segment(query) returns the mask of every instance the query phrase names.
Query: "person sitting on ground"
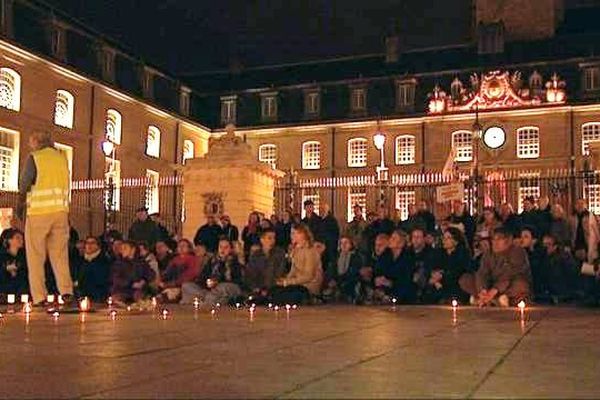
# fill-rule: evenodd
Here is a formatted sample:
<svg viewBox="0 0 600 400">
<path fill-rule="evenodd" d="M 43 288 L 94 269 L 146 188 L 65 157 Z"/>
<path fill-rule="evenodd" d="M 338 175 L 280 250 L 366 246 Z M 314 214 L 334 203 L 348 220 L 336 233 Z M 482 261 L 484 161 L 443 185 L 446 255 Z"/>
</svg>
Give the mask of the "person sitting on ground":
<svg viewBox="0 0 600 400">
<path fill-rule="evenodd" d="M 121 257 L 122 250 L 122 246 L 124 242 L 122 239 L 114 239 L 111 243 L 110 241 L 110 246 L 108 247 L 106 252 L 111 262 L 111 264 L 116 261 Z"/>
<path fill-rule="evenodd" d="M 205 245 L 209 252 L 213 253 L 217 250 L 219 239 L 222 234 L 222 229 L 217 223 L 216 215 L 208 215 L 206 224 L 200 227 L 196 233 L 193 242 L 195 246 L 201 243 Z"/>
<path fill-rule="evenodd" d="M 141 206 L 136 213 L 136 219 L 132 224 L 129 230 L 128 240 L 135 242 L 146 242 L 151 247 L 153 247 L 160 237 L 160 231 L 156 223 L 149 218 L 147 208 Z"/>
<path fill-rule="evenodd" d="M 492 242 L 492 252 L 483 255 L 482 264 L 476 274 L 466 274 L 461 280 L 461 288 L 471 295 L 471 303 L 481 307 L 493 304 L 497 304 L 503 307 L 507 307 L 511 305 L 516 305 L 521 301 L 527 301 L 530 297 L 530 288 L 531 274 L 527 254 L 524 249 L 514 244 L 512 231 L 504 227 L 495 229 Z"/>
<path fill-rule="evenodd" d="M 355 249 L 353 239 L 348 236 L 342 236 L 340 240 L 340 247 L 334 270 L 332 276 L 327 285 L 327 291 L 329 291 L 331 296 L 337 300 L 341 300 L 352 304 L 356 302 L 358 296 L 357 287 L 360 278 L 359 271 L 364 266 L 364 262 L 360 252 Z"/>
<path fill-rule="evenodd" d="M 384 254 L 379 258 L 375 267 L 374 275 L 375 299 L 386 304 L 395 298 L 398 301 L 405 303 L 414 302 L 414 288 L 412 284 L 412 272 L 410 268 L 410 260 L 409 251 L 407 247 L 407 236 L 405 232 L 396 229 L 390 236 L 389 241 L 388 248 Z"/>
<path fill-rule="evenodd" d="M 319 253 L 313 244 L 313 239 L 309 228 L 304 225 L 297 225 L 292 230 L 292 237 L 293 249 L 290 255 L 291 261 L 291 270 L 285 277 L 281 278 L 277 281 L 277 285 L 273 290 L 272 296 L 274 304 L 294 304 L 303 303 L 309 300 L 311 296 L 320 295 L 323 278 L 323 274 L 321 260 Z"/>
<path fill-rule="evenodd" d="M 125 241 L 121 246 L 121 253 L 119 258 L 112 264 L 111 271 L 111 277 L 112 285 L 110 293 L 116 306 L 125 306 L 132 303 L 142 301 L 150 295 L 150 289 L 149 284 L 154 281 L 155 277 L 154 273 L 147 263 L 138 257 L 136 243 L 129 241 Z"/>
<path fill-rule="evenodd" d="M 146 262 L 155 273 L 157 278 L 157 280 L 160 275 L 160 271 L 157 258 L 151 251 L 148 245 L 144 242 L 140 242 L 138 245 L 138 253 L 141 258 Z"/>
<path fill-rule="evenodd" d="M 377 235 L 374 241 L 372 253 L 365 258 L 365 265 L 359 269 L 359 280 L 357 290 L 357 298 L 356 303 L 368 305 L 373 302 L 374 288 L 374 276 L 375 266 L 381 264 L 381 259 L 387 251 L 389 243 L 389 235 L 383 233 L 378 235 Z"/>
<path fill-rule="evenodd" d="M 472 272 L 471 256 L 466 241 L 465 235 L 458 228 L 452 227 L 447 228 L 442 237 L 442 247 L 438 250 L 436 258 L 436 263 L 430 275 L 423 293 L 423 302 L 433 304 L 455 300 L 461 302 L 465 302 L 468 298 L 468 294 L 462 290 L 459 283 L 464 275 Z"/>
<path fill-rule="evenodd" d="M 226 304 L 231 300 L 241 295 L 242 273 L 241 266 L 230 241 L 223 237 L 219 240 L 217 252 L 206 265 L 201 273 L 195 282 L 187 282 L 182 285 L 182 295 L 181 304 L 192 304 L 197 297 L 201 307 L 215 306 L 217 303 Z"/>
<path fill-rule="evenodd" d="M 547 268 L 546 261 L 547 257 L 545 251 L 538 238 L 537 230 L 531 226 L 525 226 L 521 228 L 519 245 L 527 252 L 528 260 L 532 278 L 532 293 L 536 300 L 539 300 L 546 292 L 544 281 L 545 269 Z"/>
<path fill-rule="evenodd" d="M 84 250 L 83 259 L 79 268 L 78 285 L 77 285 L 79 297 L 88 297 L 94 302 L 102 302 L 108 297 L 110 285 L 111 271 L 111 266 L 110 261 L 106 255 L 101 249 L 99 241 L 96 237 L 90 236 L 84 240 Z"/>
<path fill-rule="evenodd" d="M 286 255 L 284 250 L 276 246 L 276 233 L 272 230 L 265 230 L 261 232 L 260 239 L 261 246 L 255 251 L 251 253 L 245 271 L 245 283 L 255 298 L 255 302 L 263 302 L 268 296 L 272 288 L 276 285 L 276 281 L 287 275 L 287 266 Z"/>
<path fill-rule="evenodd" d="M 483 255 L 490 251 L 491 251 L 491 241 L 489 236 L 485 235 L 476 235 L 474 239 L 473 248 L 473 254 L 472 258 L 471 267 L 472 271 L 475 272 L 479 269 Z"/>
<path fill-rule="evenodd" d="M 559 244 L 557 238 L 550 234 L 546 234 L 543 238 L 543 244 L 546 251 L 546 259 L 544 265 L 543 272 L 540 277 L 542 281 L 542 287 L 546 290 L 540 297 L 548 298 L 555 304 L 573 299 L 577 281 L 578 271 L 577 263 L 569 252 L 565 251 Z M 534 275 L 534 283 L 536 277 Z"/>
<path fill-rule="evenodd" d="M 178 301 L 181 296 L 181 288 L 184 283 L 193 282 L 197 279 L 201 272 L 199 261 L 194 252 L 194 249 L 191 242 L 185 238 L 178 241 L 176 254 L 169 264 L 167 268 L 162 275 L 158 286 L 162 292 L 160 300 L 168 302 Z"/>
<path fill-rule="evenodd" d="M 159 276 L 165 271 L 168 265 L 174 256 L 173 252 L 168 244 L 164 241 L 157 241 L 155 248 L 155 256 L 158 262 Z"/>
<path fill-rule="evenodd" d="M 29 293 L 29 289 L 28 272 L 24 246 L 24 237 L 22 232 L 16 229 L 12 229 L 4 235 L 4 241 L 0 247 L 0 301 L 5 300 L 8 294 L 13 294 L 17 296 Z"/>
<path fill-rule="evenodd" d="M 423 296 L 432 270 L 435 266 L 436 262 L 436 256 L 435 252 L 426 242 L 424 228 L 417 227 L 410 233 L 411 244 L 409 248 L 409 267 L 411 272 L 412 282 L 415 293 L 415 300 L 423 301 Z"/>
</svg>

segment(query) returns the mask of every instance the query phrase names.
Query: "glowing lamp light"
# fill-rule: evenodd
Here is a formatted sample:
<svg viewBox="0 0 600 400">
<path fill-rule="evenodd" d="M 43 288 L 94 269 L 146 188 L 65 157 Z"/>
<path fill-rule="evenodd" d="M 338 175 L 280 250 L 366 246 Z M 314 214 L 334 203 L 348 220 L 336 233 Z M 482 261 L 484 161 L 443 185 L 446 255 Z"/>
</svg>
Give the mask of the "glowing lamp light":
<svg viewBox="0 0 600 400">
<path fill-rule="evenodd" d="M 16 295 L 14 294 L 8 294 L 7 297 L 7 303 L 10 304 L 15 304 L 16 300 Z"/>
<path fill-rule="evenodd" d="M 20 298 L 21 303 L 24 304 L 29 302 L 29 295 L 27 294 L 22 294 Z"/>
<path fill-rule="evenodd" d="M 521 300 L 517 305 L 517 306 L 519 309 L 520 310 L 524 310 L 526 306 L 526 305 L 525 301 Z"/>
<path fill-rule="evenodd" d="M 452 307 L 455 308 L 458 306 L 458 301 L 455 299 L 453 299 L 451 303 Z"/>
<path fill-rule="evenodd" d="M 101 145 L 102 149 L 102 151 L 106 157 L 110 157 L 112 155 L 115 148 L 115 146 L 113 142 L 109 140 L 105 140 L 107 141 L 103 141 Z"/>
<path fill-rule="evenodd" d="M 83 312 L 87 312 L 89 311 L 91 307 L 91 303 L 89 299 L 90 298 L 84 297 L 80 302 L 80 311 Z"/>
<path fill-rule="evenodd" d="M 377 150 L 382 150 L 385 144 L 386 139 L 385 135 L 380 132 L 379 132 L 375 134 L 373 138 L 374 144 Z"/>
</svg>

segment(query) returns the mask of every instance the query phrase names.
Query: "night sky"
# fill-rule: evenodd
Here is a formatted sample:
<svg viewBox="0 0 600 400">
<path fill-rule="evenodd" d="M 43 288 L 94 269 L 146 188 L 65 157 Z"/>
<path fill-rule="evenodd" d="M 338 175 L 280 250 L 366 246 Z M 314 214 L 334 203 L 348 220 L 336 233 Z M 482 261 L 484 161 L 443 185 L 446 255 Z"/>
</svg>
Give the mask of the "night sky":
<svg viewBox="0 0 600 400">
<path fill-rule="evenodd" d="M 198 71 L 227 68 L 233 59 L 245 66 L 284 63 L 352 55 L 383 52 L 384 35 L 394 27 L 404 38 L 408 47 L 461 43 L 469 38 L 472 0 L 229 0 L 44 0 L 52 5 L 121 43 L 138 55 L 174 74 L 184 75 Z"/>
</svg>

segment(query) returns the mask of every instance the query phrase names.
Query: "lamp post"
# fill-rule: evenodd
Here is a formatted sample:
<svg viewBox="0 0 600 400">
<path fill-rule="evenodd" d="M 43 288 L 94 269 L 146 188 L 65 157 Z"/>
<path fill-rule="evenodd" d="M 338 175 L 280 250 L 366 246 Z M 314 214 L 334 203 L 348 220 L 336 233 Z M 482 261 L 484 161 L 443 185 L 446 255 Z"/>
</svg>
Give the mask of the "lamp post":
<svg viewBox="0 0 600 400">
<path fill-rule="evenodd" d="M 385 185 L 388 180 L 388 169 L 385 165 L 384 153 L 384 149 L 386 137 L 379 129 L 373 137 L 373 141 L 376 149 L 380 151 L 380 165 L 376 167 L 377 180 L 380 186 L 380 205 L 383 205 L 385 202 Z"/>
<path fill-rule="evenodd" d="M 479 197 L 480 185 L 479 156 L 481 142 L 483 134 L 483 126 L 480 124 L 479 119 L 478 106 L 476 109 L 475 121 L 472 127 L 472 144 L 473 148 L 472 167 L 470 183 L 470 194 L 469 198 L 470 202 L 469 207 L 470 211 L 474 209 L 478 211 L 480 205 L 479 203 L 480 195 Z"/>
<path fill-rule="evenodd" d="M 114 173 L 114 168 L 115 152 L 116 148 L 114 143 L 110 140 L 104 140 L 101 145 L 102 151 L 105 157 L 110 159 L 110 163 L 107 164 L 105 169 L 104 184 L 105 191 L 104 192 L 104 229 L 107 230 L 112 219 L 112 215 L 114 210 L 114 181 L 113 177 Z"/>
</svg>

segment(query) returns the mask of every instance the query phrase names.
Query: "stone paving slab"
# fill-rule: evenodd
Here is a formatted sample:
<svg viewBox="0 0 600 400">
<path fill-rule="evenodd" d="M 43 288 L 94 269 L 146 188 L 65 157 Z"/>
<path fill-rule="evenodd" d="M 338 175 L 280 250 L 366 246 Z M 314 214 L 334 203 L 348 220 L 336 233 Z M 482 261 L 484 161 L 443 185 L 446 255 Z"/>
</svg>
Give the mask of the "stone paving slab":
<svg viewBox="0 0 600 400">
<path fill-rule="evenodd" d="M 113 322 L 104 309 L 85 316 L 85 322 L 77 315 L 61 315 L 57 322 L 44 313 L 32 314 L 28 320 L 20 313 L 4 316 L 0 322 L 0 398 L 390 398 L 600 398 L 600 344 L 597 331 L 600 326 L 600 311 L 569 308 L 531 308 L 522 315 L 516 310 L 460 308 L 454 313 L 450 307 L 367 307 L 333 306 L 305 307 L 290 312 L 289 319 L 284 309 L 276 313 L 259 307 L 252 320 L 248 311 L 223 309 L 216 315 L 173 305 L 169 319 L 164 320 L 151 313 L 136 315 L 120 312 Z"/>
</svg>

